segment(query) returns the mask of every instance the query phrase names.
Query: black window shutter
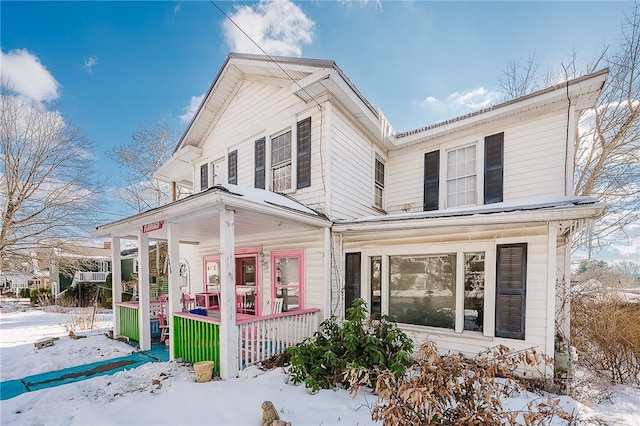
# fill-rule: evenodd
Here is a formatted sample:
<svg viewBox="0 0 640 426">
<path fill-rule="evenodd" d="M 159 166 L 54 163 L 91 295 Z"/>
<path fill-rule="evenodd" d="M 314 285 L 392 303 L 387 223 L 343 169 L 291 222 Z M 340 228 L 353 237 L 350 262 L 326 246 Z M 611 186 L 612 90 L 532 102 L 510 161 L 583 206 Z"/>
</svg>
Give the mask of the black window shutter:
<svg viewBox="0 0 640 426">
<path fill-rule="evenodd" d="M 506 244 L 497 246 L 496 289 L 496 325 L 495 336 L 525 340 L 526 288 L 526 278 L 527 246 L 526 242 L 517 244 Z"/>
<path fill-rule="evenodd" d="M 237 184 L 237 149 L 228 154 L 228 184 Z"/>
<path fill-rule="evenodd" d="M 361 297 L 361 253 L 357 252 L 358 253 L 345 253 L 345 316 L 346 314 L 346 309 L 350 308 L 354 300 Z"/>
<path fill-rule="evenodd" d="M 202 192 L 208 188 L 208 169 L 209 165 L 207 164 L 202 164 L 200 168 L 200 188 Z"/>
<path fill-rule="evenodd" d="M 255 142 L 255 159 L 254 182 L 254 187 L 256 188 L 265 189 L 265 145 L 266 139 L 263 137 Z"/>
<path fill-rule="evenodd" d="M 434 151 L 425 154 L 424 167 L 424 211 L 438 210 L 439 206 L 439 151 Z"/>
<path fill-rule="evenodd" d="M 310 117 L 297 123 L 297 189 L 308 187 L 311 185 L 311 117 Z"/>
<path fill-rule="evenodd" d="M 503 189 L 504 133 L 499 133 L 485 138 L 485 159 L 484 182 L 484 204 L 503 202 Z"/>
</svg>

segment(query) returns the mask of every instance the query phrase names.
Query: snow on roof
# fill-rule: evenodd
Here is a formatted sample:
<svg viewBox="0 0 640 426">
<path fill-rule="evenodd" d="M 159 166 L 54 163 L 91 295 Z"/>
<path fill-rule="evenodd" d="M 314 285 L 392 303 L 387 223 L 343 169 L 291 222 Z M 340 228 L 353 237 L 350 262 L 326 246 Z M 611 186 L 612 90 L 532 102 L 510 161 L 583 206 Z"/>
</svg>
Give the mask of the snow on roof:
<svg viewBox="0 0 640 426">
<path fill-rule="evenodd" d="M 503 213 L 517 211 L 546 210 L 597 204 L 600 203 L 598 199 L 593 197 L 579 196 L 561 196 L 559 197 L 547 197 L 507 202 L 496 203 L 479 206 L 472 206 L 453 208 L 444 210 L 430 211 L 424 211 L 405 213 L 391 214 L 380 216 L 369 216 L 357 219 L 340 221 L 335 221 L 340 224 L 391 221 L 395 220 L 437 218 L 474 215 L 496 213 Z"/>
<path fill-rule="evenodd" d="M 265 205 L 276 206 L 303 213 L 318 217 L 322 217 L 319 213 L 307 207 L 293 199 L 285 195 L 261 189 L 230 184 L 224 184 L 215 186 L 213 188 L 220 188 L 232 195 L 240 196 L 253 203 Z"/>
</svg>

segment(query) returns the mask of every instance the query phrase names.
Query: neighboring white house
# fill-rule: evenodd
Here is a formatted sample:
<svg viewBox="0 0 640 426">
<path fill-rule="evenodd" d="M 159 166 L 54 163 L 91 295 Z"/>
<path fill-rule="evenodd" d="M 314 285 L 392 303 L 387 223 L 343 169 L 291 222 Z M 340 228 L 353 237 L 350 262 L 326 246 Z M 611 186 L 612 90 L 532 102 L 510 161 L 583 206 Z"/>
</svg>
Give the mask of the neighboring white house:
<svg viewBox="0 0 640 426">
<path fill-rule="evenodd" d="M 342 314 L 356 296 L 366 299 L 373 314 L 389 315 L 417 340 L 430 338 L 442 349 L 472 353 L 500 344 L 519 349 L 532 346 L 553 357 L 557 317 L 556 286 L 569 276 L 571 233 L 604 212 L 606 207 L 593 198 L 573 196 L 573 149 L 579 111 L 593 107 L 608 73 L 604 70 L 468 115 L 404 133 L 395 133 L 378 108 L 370 104 L 333 61 L 230 54 L 179 142 L 171 159 L 156 172 L 155 178 L 192 190 L 192 195 L 162 207 L 99 227 L 93 235 L 111 238 L 112 264 L 118 266 L 120 239 L 138 240 L 142 265 L 147 265 L 149 239 L 168 240 L 171 265 L 186 259 L 190 267 L 191 288 L 219 286 L 221 298 L 221 373 L 224 378 L 236 375 L 240 354 L 236 313 L 233 307 L 238 288 L 249 288 L 255 297 L 255 316 L 268 314 L 275 299 L 283 299 L 284 313 L 318 307 L 321 319 Z M 180 311 L 180 272 L 177 267 L 170 271 L 169 311 Z M 140 347 L 149 348 L 148 315 L 143 308 L 140 318 Z M 139 268 L 141 289 L 148 283 L 148 267 Z M 121 283 L 114 279 L 114 299 L 117 303 Z M 141 307 L 150 304 L 141 290 Z"/>
</svg>

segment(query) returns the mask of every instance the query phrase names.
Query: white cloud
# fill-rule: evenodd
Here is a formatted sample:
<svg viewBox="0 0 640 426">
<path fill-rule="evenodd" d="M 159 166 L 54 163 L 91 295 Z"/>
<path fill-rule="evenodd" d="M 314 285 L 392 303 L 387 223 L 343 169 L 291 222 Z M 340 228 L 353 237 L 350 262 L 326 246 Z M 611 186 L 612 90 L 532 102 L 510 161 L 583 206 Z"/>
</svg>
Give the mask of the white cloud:
<svg viewBox="0 0 640 426">
<path fill-rule="evenodd" d="M 465 92 L 453 92 L 443 99 L 439 99 L 432 96 L 428 96 L 419 101 L 414 101 L 412 104 L 432 110 L 446 118 L 450 118 L 483 109 L 497 103 L 500 98 L 500 93 L 497 91 L 490 91 L 483 87 Z"/>
<path fill-rule="evenodd" d="M 181 3 L 177 3 L 174 7 L 174 14 L 176 14 L 180 12 L 181 10 Z"/>
<path fill-rule="evenodd" d="M 93 68 L 97 63 L 98 58 L 93 56 L 90 57 L 85 60 L 83 67 L 89 73 L 93 73 Z"/>
<path fill-rule="evenodd" d="M 180 121 L 187 123 L 191 120 L 198 108 L 204 97 L 204 94 L 199 96 L 192 96 L 188 105 L 183 108 L 184 114 L 180 115 Z"/>
<path fill-rule="evenodd" d="M 277 0 L 273 1 L 261 0 L 256 6 L 235 6 L 235 12 L 229 16 L 239 27 L 269 55 L 292 56 L 302 56 L 302 44 L 310 44 L 314 36 L 314 22 L 296 5 L 288 0 Z M 223 30 L 226 43 L 232 51 L 242 53 L 264 53 L 231 22 L 226 19 L 223 23 Z"/>
<path fill-rule="evenodd" d="M 60 85 L 53 76 L 40 61 L 40 59 L 25 49 L 16 49 L 10 51 L 6 54 L 0 51 L 0 62 L 2 66 L 0 68 L 0 76 L 5 84 L 18 94 L 29 98 L 38 102 L 55 100 L 60 96 L 59 91 Z"/>
</svg>

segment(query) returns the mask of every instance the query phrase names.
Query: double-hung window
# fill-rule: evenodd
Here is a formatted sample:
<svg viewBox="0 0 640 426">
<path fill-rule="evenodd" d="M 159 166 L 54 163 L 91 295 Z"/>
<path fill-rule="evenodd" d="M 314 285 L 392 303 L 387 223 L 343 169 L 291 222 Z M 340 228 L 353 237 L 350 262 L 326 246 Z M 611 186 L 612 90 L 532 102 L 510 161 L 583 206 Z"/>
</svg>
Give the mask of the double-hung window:
<svg viewBox="0 0 640 426">
<path fill-rule="evenodd" d="M 450 149 L 436 150 L 425 153 L 424 162 L 424 182 L 423 211 L 437 210 L 442 206 L 449 208 L 463 206 L 494 203 L 503 201 L 504 171 L 504 132 L 485 137 L 484 141 L 463 145 Z M 484 154 L 484 164 L 481 158 Z"/>
<path fill-rule="evenodd" d="M 476 170 L 476 144 L 452 150 L 447 152 L 447 156 L 446 177 L 447 181 L 446 204 L 447 208 L 476 204 L 477 181 Z"/>
<path fill-rule="evenodd" d="M 384 204 L 384 196 L 385 174 L 385 165 L 383 161 L 376 155 L 375 161 L 374 180 L 374 206 L 378 208 L 383 209 Z"/>
<path fill-rule="evenodd" d="M 288 131 L 271 139 L 271 157 L 272 191 L 277 192 L 283 192 L 292 189 L 292 161 L 291 131 Z"/>
</svg>

